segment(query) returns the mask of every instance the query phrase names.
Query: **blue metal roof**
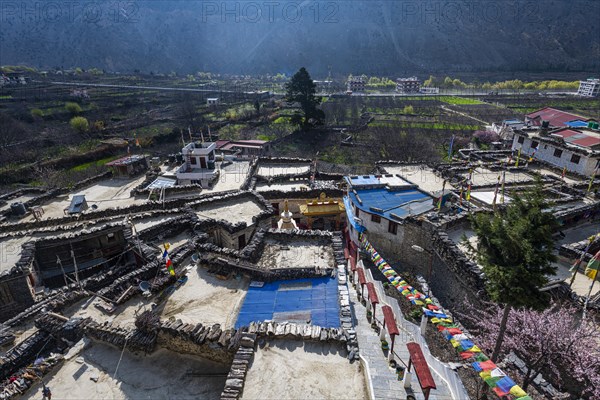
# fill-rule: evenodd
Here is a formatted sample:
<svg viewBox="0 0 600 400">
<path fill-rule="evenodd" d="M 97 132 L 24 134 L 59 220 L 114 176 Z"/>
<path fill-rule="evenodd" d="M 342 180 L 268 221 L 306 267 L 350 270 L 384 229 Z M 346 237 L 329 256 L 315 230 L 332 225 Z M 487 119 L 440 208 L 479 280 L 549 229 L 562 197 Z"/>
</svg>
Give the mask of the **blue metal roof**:
<svg viewBox="0 0 600 400">
<path fill-rule="evenodd" d="M 353 186 L 376 185 L 381 185 L 381 183 L 379 179 L 374 175 L 366 175 L 362 176 L 352 176 L 346 177 L 347 181 Z"/>
<path fill-rule="evenodd" d="M 429 211 L 434 208 L 432 197 L 416 189 L 411 189 L 394 191 L 383 188 L 369 189 L 355 190 L 356 194 L 351 191 L 349 195 L 353 204 L 363 211 L 382 216 L 388 219 L 402 219 L 409 215 L 417 215 Z M 361 201 L 358 201 L 357 194 Z"/>
</svg>

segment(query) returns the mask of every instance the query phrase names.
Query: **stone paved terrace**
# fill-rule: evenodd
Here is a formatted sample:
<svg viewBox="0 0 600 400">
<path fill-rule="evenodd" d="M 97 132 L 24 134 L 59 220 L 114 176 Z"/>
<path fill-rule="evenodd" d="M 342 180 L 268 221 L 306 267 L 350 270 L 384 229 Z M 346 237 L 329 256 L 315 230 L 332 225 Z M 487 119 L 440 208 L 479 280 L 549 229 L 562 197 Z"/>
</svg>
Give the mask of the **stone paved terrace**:
<svg viewBox="0 0 600 400">
<path fill-rule="evenodd" d="M 350 300 L 356 320 L 355 327 L 361 356 L 367 365 L 368 385 L 375 399 L 405 399 L 407 394 L 411 394 L 418 400 L 424 399 L 424 395 L 419 386 L 417 378 L 413 375 L 410 389 L 404 389 L 403 382 L 397 380 L 396 371 L 389 367 L 386 355 L 382 350 L 379 335 L 371 327 L 366 318 L 366 307 L 362 305 L 358 299 L 356 291 L 351 287 L 350 292 Z M 405 344 L 414 341 L 412 333 L 405 330 L 399 323 L 398 325 L 401 334 L 396 337 L 394 347 L 394 352 L 407 366 L 409 358 L 409 354 Z M 437 386 L 437 390 L 431 390 L 429 400 L 452 400 L 450 389 L 440 377 L 432 369 L 432 373 Z M 422 347 L 424 354 L 429 352 L 428 348 Z M 381 313 L 381 303 L 377 310 Z M 390 339 L 386 334 L 386 338 L 390 344 Z"/>
</svg>

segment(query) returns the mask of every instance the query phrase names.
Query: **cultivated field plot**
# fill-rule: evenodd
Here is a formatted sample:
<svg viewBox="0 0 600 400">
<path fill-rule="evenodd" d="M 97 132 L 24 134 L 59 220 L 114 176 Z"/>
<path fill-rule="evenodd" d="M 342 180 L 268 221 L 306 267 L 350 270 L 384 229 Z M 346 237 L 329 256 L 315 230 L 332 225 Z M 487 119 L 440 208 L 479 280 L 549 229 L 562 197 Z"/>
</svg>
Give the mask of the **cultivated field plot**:
<svg viewBox="0 0 600 400">
<path fill-rule="evenodd" d="M 223 389 L 229 367 L 200 358 L 172 352 L 164 349 L 160 349 L 147 356 L 133 354 L 128 351 L 123 352 L 120 360 L 121 349 L 99 343 L 92 343 L 75 356 L 66 362 L 55 372 L 45 379 L 45 384 L 50 388 L 55 399 L 165 399 L 169 398 L 186 399 L 219 399 Z M 42 388 L 39 384 L 28 391 L 24 397 L 26 399 L 42 399 Z"/>
<path fill-rule="evenodd" d="M 359 363 L 350 364 L 341 345 L 330 343 L 323 343 L 301 342 L 285 340 L 275 340 L 258 349 L 248 372 L 242 398 L 248 400 L 253 399 L 364 399 L 368 397 L 363 373 L 360 370 Z"/>
</svg>

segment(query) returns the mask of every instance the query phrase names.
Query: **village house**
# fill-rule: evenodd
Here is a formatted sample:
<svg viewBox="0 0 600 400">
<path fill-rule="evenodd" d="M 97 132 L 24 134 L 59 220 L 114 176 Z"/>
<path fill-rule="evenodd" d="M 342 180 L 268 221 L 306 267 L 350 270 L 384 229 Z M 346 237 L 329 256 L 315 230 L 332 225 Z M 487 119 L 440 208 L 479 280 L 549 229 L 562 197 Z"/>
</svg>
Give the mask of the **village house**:
<svg viewBox="0 0 600 400">
<path fill-rule="evenodd" d="M 366 77 L 362 76 L 352 76 L 348 79 L 347 84 L 347 88 L 348 92 L 364 92 L 366 87 Z"/>
<path fill-rule="evenodd" d="M 405 219 L 423 214 L 433 210 L 435 201 L 433 197 L 420 190 L 418 186 L 396 175 L 383 175 L 351 176 L 345 177 L 348 187 L 347 194 L 344 199 L 349 228 L 349 237 L 354 243 L 358 243 L 358 234 L 362 232 L 368 232 L 370 242 L 377 243 L 379 249 L 390 254 L 396 254 L 405 239 Z"/>
<path fill-rule="evenodd" d="M 246 159 L 259 156 L 266 156 L 270 153 L 271 147 L 269 141 L 259 140 L 219 140 L 215 142 L 216 144 L 216 151 L 225 155 L 230 155 L 239 158 Z"/>
<path fill-rule="evenodd" d="M 595 122 L 595 120 L 571 113 L 566 112 L 549 107 L 546 107 L 528 114 L 525 117 L 525 124 L 528 126 L 539 126 L 546 125 L 546 127 L 555 127 L 560 128 L 564 127 L 579 128 L 586 127 L 589 122 Z"/>
<path fill-rule="evenodd" d="M 218 177 L 219 172 L 215 167 L 215 155 L 216 143 L 208 142 L 192 142 L 183 147 L 182 152 L 184 160 L 183 165 L 177 170 L 176 175 L 179 185 L 196 184 L 200 184 L 204 187 L 209 187 L 211 182 Z"/>
<path fill-rule="evenodd" d="M 580 81 L 580 84 L 578 90 L 577 95 L 585 97 L 598 97 L 600 94 L 600 79 L 596 79 L 588 78 L 590 79 Z"/>
<path fill-rule="evenodd" d="M 402 78 L 398 78 L 396 81 L 396 91 L 400 93 L 419 93 L 420 89 L 420 82 L 417 77 L 413 76 L 414 77 Z"/>
<path fill-rule="evenodd" d="M 538 127 L 519 130 L 515 132 L 512 144 L 512 151 L 520 151 L 523 155 L 547 162 L 556 167 L 587 176 L 591 176 L 600 165 L 600 131 L 597 123 L 590 122 L 591 128 L 561 128 L 552 130 Z"/>
<path fill-rule="evenodd" d="M 135 155 L 131 155 L 114 160 L 105 164 L 111 169 L 114 177 L 128 178 L 144 173 L 148 169 L 148 165 L 146 155 L 141 155 L 137 154 Z"/>
</svg>

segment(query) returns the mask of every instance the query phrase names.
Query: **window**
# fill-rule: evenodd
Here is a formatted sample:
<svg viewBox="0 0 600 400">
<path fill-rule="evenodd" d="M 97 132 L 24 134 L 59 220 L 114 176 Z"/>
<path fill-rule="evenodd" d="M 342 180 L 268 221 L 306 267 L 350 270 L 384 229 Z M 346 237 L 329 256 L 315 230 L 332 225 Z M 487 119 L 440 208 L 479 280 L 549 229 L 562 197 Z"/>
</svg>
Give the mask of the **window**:
<svg viewBox="0 0 600 400">
<path fill-rule="evenodd" d="M 190 163 L 191 165 L 195 165 L 197 164 L 197 160 L 196 157 L 191 157 L 190 159 Z"/>
<path fill-rule="evenodd" d="M 355 217 L 358 218 L 359 216 L 359 210 L 357 206 L 356 208 Z"/>
<path fill-rule="evenodd" d="M 523 144 L 524 142 L 524 138 L 523 136 L 519 136 L 518 138 L 518 142 L 519 144 Z"/>
<path fill-rule="evenodd" d="M 531 148 L 536 149 L 538 147 L 539 143 L 540 142 L 534 141 L 532 141 L 531 146 Z"/>
<path fill-rule="evenodd" d="M 397 228 L 398 224 L 392 221 L 389 221 L 388 230 L 388 232 L 393 234 L 396 235 L 397 233 Z"/>
<path fill-rule="evenodd" d="M 555 149 L 553 156 L 559 158 L 562 156 L 562 150 L 560 149 Z"/>
<path fill-rule="evenodd" d="M 570 161 L 575 164 L 579 164 L 580 160 L 580 155 L 573 154 Z"/>
<path fill-rule="evenodd" d="M 381 221 L 381 217 L 379 215 L 373 214 L 371 216 L 371 221 L 373 222 L 380 223 Z"/>
</svg>

